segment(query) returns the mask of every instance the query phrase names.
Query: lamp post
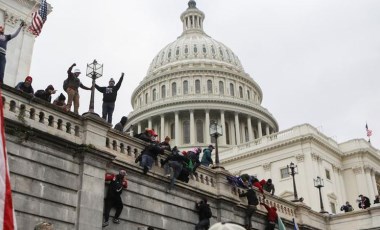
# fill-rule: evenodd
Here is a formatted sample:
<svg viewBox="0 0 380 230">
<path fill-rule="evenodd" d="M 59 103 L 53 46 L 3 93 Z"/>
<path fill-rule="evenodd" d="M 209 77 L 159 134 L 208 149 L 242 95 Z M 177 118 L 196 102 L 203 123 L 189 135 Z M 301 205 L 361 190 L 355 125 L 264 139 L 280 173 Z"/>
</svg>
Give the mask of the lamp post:
<svg viewBox="0 0 380 230">
<path fill-rule="evenodd" d="M 324 185 L 323 179 L 318 176 L 316 177 L 318 178 L 314 179 L 314 186 L 319 189 L 320 203 L 321 210 L 320 213 L 328 213 L 328 212 L 324 210 L 323 201 L 322 202 L 321 188 L 325 186 Z"/>
<path fill-rule="evenodd" d="M 222 125 L 220 125 L 215 122 L 214 122 L 212 123 L 211 123 L 209 128 L 210 134 L 211 137 L 215 137 L 215 167 L 213 168 L 219 168 L 219 162 L 218 145 L 218 137 L 223 135 L 223 132 Z"/>
<path fill-rule="evenodd" d="M 297 192 L 295 178 L 295 174 L 298 174 L 298 170 L 297 165 L 296 165 L 292 162 L 289 164 L 291 165 L 287 165 L 288 173 L 292 176 L 293 180 L 293 186 L 294 196 L 294 200 L 292 200 L 292 202 L 296 202 L 299 201 Z"/>
<path fill-rule="evenodd" d="M 99 64 L 94 58 L 94 61 L 91 63 L 87 64 L 86 76 L 90 77 L 92 80 L 91 98 L 90 101 L 89 109 L 88 113 L 93 113 L 94 115 L 94 99 L 95 81 L 96 79 L 102 77 L 103 73 L 103 64 Z"/>
</svg>

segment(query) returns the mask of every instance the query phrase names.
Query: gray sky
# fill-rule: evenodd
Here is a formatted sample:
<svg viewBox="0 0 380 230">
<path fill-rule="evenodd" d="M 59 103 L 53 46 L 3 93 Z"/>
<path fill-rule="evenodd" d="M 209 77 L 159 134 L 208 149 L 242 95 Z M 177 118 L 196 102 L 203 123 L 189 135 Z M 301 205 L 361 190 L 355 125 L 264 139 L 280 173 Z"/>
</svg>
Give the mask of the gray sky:
<svg viewBox="0 0 380 230">
<path fill-rule="evenodd" d="M 205 13 L 204 29 L 207 34 L 231 48 L 240 59 L 246 71 L 261 87 L 264 95 L 262 106 L 268 109 L 278 121 L 281 131 L 300 124 L 308 123 L 316 127 L 328 136 L 340 142 L 356 138 L 366 138 L 365 123 L 373 130 L 372 143 L 375 147 L 380 147 L 380 1 L 376 0 L 300 0 L 296 1 L 272 0 L 197 0 L 197 7 Z M 49 16 L 41 35 L 36 39 L 31 70 L 34 89 L 44 89 L 50 82 L 59 90 L 58 94 L 62 92 L 62 82 L 67 77 L 66 70 L 74 61 L 82 71 L 81 80 L 84 85 L 90 86 L 92 80 L 84 75 L 86 64 L 95 59 L 104 64 L 104 76 L 96 81 L 100 85 L 107 85 L 111 76 L 117 81 L 122 71 L 127 75 L 119 92 L 113 122 L 117 123 L 123 115 L 128 115 L 132 110 L 130 97 L 132 92 L 146 75 L 147 70 L 151 61 L 161 48 L 175 40 L 182 33 L 182 24 L 179 18 L 181 13 L 187 8 L 187 0 L 137 0 L 133 1 L 119 0 L 106 1 L 102 0 L 49 0 L 54 10 Z M 90 91 L 81 90 L 80 113 L 88 111 Z M 96 91 L 95 111 L 101 115 L 101 103 L 102 95 Z"/>
</svg>

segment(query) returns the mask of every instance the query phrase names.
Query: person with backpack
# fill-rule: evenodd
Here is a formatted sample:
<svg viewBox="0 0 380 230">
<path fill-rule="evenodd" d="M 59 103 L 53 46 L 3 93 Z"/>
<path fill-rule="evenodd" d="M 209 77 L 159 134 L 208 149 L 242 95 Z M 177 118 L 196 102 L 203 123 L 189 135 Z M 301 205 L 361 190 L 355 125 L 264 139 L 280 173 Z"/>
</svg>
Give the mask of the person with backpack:
<svg viewBox="0 0 380 230">
<path fill-rule="evenodd" d="M 108 226 L 109 224 L 109 216 L 111 208 L 114 207 L 116 208 L 115 217 L 114 215 L 113 221 L 114 223 L 119 224 L 120 222 L 119 217 L 122 211 L 123 207 L 123 203 L 121 197 L 122 191 L 123 189 L 127 189 L 128 186 L 126 176 L 126 171 L 124 170 L 120 170 L 118 175 L 115 175 L 111 173 L 107 173 L 105 177 L 105 181 L 110 181 L 108 188 L 107 195 L 105 201 L 104 218 L 103 227 Z"/>
<path fill-rule="evenodd" d="M 163 166 L 164 167 L 166 176 L 171 180 L 168 188 L 167 191 L 170 191 L 174 186 L 176 180 L 180 175 L 183 168 L 184 163 L 187 161 L 186 157 L 180 154 L 170 154 L 166 159 L 161 161 L 161 166 Z"/>
<path fill-rule="evenodd" d="M 199 159 L 200 155 L 201 151 L 202 153 L 202 148 L 198 147 L 195 148 L 189 151 L 188 150 L 186 156 L 189 160 L 189 164 L 188 166 L 193 169 L 190 171 L 190 175 L 197 175 L 196 170 L 201 164 Z"/>
<path fill-rule="evenodd" d="M 114 111 L 116 98 L 117 98 L 117 93 L 120 87 L 123 80 L 124 74 L 123 72 L 117 84 L 115 86 L 115 81 L 112 77 L 109 82 L 109 86 L 105 87 L 101 87 L 96 84 L 95 83 L 95 87 L 99 92 L 103 93 L 102 118 L 105 120 L 107 120 L 107 122 L 111 124 L 112 122 L 112 116 Z"/>
<path fill-rule="evenodd" d="M 211 208 L 210 207 L 208 203 L 207 205 L 207 200 L 208 199 L 204 198 L 199 202 L 196 202 L 196 210 L 198 211 L 199 221 L 197 225 L 195 226 L 195 230 L 206 230 L 209 228 L 210 224 L 210 220 L 209 220 L 212 216 Z"/>
<path fill-rule="evenodd" d="M 10 34 L 4 35 L 4 26 L 0 26 L 0 84 L 4 83 L 3 82 L 5 69 L 6 63 L 6 55 L 7 45 L 8 41 L 9 41 L 17 36 L 21 30 L 25 25 L 25 23 L 26 22 L 22 21 L 21 22 L 18 29 L 12 34 Z"/>
<path fill-rule="evenodd" d="M 76 64 L 77 63 L 73 63 L 69 68 L 67 71 L 68 77 L 63 83 L 63 87 L 68 96 L 68 98 L 66 108 L 67 111 L 70 111 L 73 102 L 74 104 L 74 113 L 78 115 L 79 105 L 79 100 L 80 96 L 78 91 L 79 87 L 86 90 L 91 90 L 92 88 L 87 87 L 82 84 L 78 78 L 81 73 L 80 69 L 75 69 L 73 73 L 72 70 L 74 66 L 75 68 Z"/>
<path fill-rule="evenodd" d="M 19 82 L 15 87 L 16 89 L 28 94 L 33 95 L 34 95 L 34 90 L 32 86 L 32 82 L 33 80 L 31 76 L 27 76 L 23 82 Z"/>
<path fill-rule="evenodd" d="M 259 204 L 258 197 L 257 199 L 256 193 L 250 185 L 247 191 L 247 192 L 239 194 L 239 197 L 246 197 L 248 201 L 248 205 L 246 211 L 245 221 L 245 225 L 246 229 L 251 229 L 252 227 L 251 219 L 253 214 L 255 213 L 257 209 L 257 205 Z"/>
<path fill-rule="evenodd" d="M 51 95 L 56 93 L 56 91 L 52 85 L 50 85 L 44 90 L 37 90 L 35 94 L 34 93 L 35 97 L 36 97 L 48 102 L 51 103 Z"/>
<path fill-rule="evenodd" d="M 211 155 L 212 151 L 214 148 L 214 146 L 213 145 L 209 145 L 207 149 L 206 147 L 203 151 L 203 154 L 201 162 L 201 164 L 207 167 L 209 167 L 210 163 L 212 166 L 213 162 Z"/>
</svg>

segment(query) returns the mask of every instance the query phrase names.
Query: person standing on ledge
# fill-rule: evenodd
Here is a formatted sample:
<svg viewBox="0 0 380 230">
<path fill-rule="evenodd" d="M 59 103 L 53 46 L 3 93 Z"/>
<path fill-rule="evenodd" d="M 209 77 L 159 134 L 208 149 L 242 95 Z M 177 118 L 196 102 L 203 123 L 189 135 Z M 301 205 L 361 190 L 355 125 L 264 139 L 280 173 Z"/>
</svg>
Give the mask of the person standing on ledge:
<svg viewBox="0 0 380 230">
<path fill-rule="evenodd" d="M 64 82 L 63 87 L 66 92 L 68 95 L 68 99 L 66 109 L 68 111 L 70 111 L 73 101 L 74 103 L 74 113 L 78 115 L 79 105 L 79 100 L 80 96 L 78 91 L 79 87 L 86 90 L 91 90 L 91 88 L 85 86 L 80 82 L 79 78 L 78 78 L 81 73 L 80 69 L 75 69 L 73 73 L 72 71 L 73 67 L 77 65 L 75 63 L 71 65 L 67 71 L 68 77 Z"/>
<path fill-rule="evenodd" d="M 25 24 L 22 20 L 19 27 L 13 34 L 4 35 L 4 27 L 2 26 L 0 26 L 0 84 L 4 83 L 3 82 L 5 69 L 6 63 L 6 53 L 7 45 L 8 41 L 9 41 L 17 36 L 21 30 L 22 26 L 23 28 Z"/>
<path fill-rule="evenodd" d="M 102 117 L 105 121 L 106 119 L 108 123 L 112 124 L 112 117 L 115 107 L 115 102 L 117 97 L 117 93 L 120 87 L 123 80 L 124 74 L 123 72 L 117 84 L 115 86 L 115 81 L 112 77 L 109 82 L 109 86 L 105 87 L 101 87 L 96 84 L 95 83 L 95 87 L 99 92 L 103 93 Z"/>
</svg>

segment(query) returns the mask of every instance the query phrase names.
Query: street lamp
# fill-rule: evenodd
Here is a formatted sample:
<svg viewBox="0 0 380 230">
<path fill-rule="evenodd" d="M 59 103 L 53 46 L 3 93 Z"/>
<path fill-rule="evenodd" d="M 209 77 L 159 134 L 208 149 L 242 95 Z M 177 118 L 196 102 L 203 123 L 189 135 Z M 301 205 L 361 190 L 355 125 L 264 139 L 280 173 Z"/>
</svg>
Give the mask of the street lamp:
<svg viewBox="0 0 380 230">
<path fill-rule="evenodd" d="M 99 64 L 94 58 L 94 61 L 91 63 L 87 64 L 86 76 L 90 77 L 92 79 L 91 98 L 89 108 L 89 113 L 94 113 L 94 99 L 95 81 L 96 79 L 102 77 L 103 73 L 103 64 Z"/>
<path fill-rule="evenodd" d="M 320 203 L 321 210 L 320 213 L 328 213 L 328 212 L 324 210 L 323 201 L 322 202 L 321 188 L 325 186 L 324 185 L 323 179 L 318 176 L 316 177 L 318 178 L 314 179 L 314 186 L 319 189 Z"/>
<path fill-rule="evenodd" d="M 209 128 L 210 134 L 211 137 L 215 137 L 215 165 L 217 165 L 213 168 L 219 168 L 219 162 L 218 145 L 218 137 L 223 135 L 223 132 L 222 125 L 220 125 L 215 122 L 211 123 Z"/>
<path fill-rule="evenodd" d="M 296 202 L 298 202 L 299 201 L 297 192 L 295 178 L 295 174 L 298 174 L 298 170 L 297 165 L 296 165 L 292 162 L 289 164 L 291 165 L 287 165 L 288 173 L 292 176 L 293 180 L 293 186 L 294 196 L 294 200 L 291 201 Z"/>
</svg>

